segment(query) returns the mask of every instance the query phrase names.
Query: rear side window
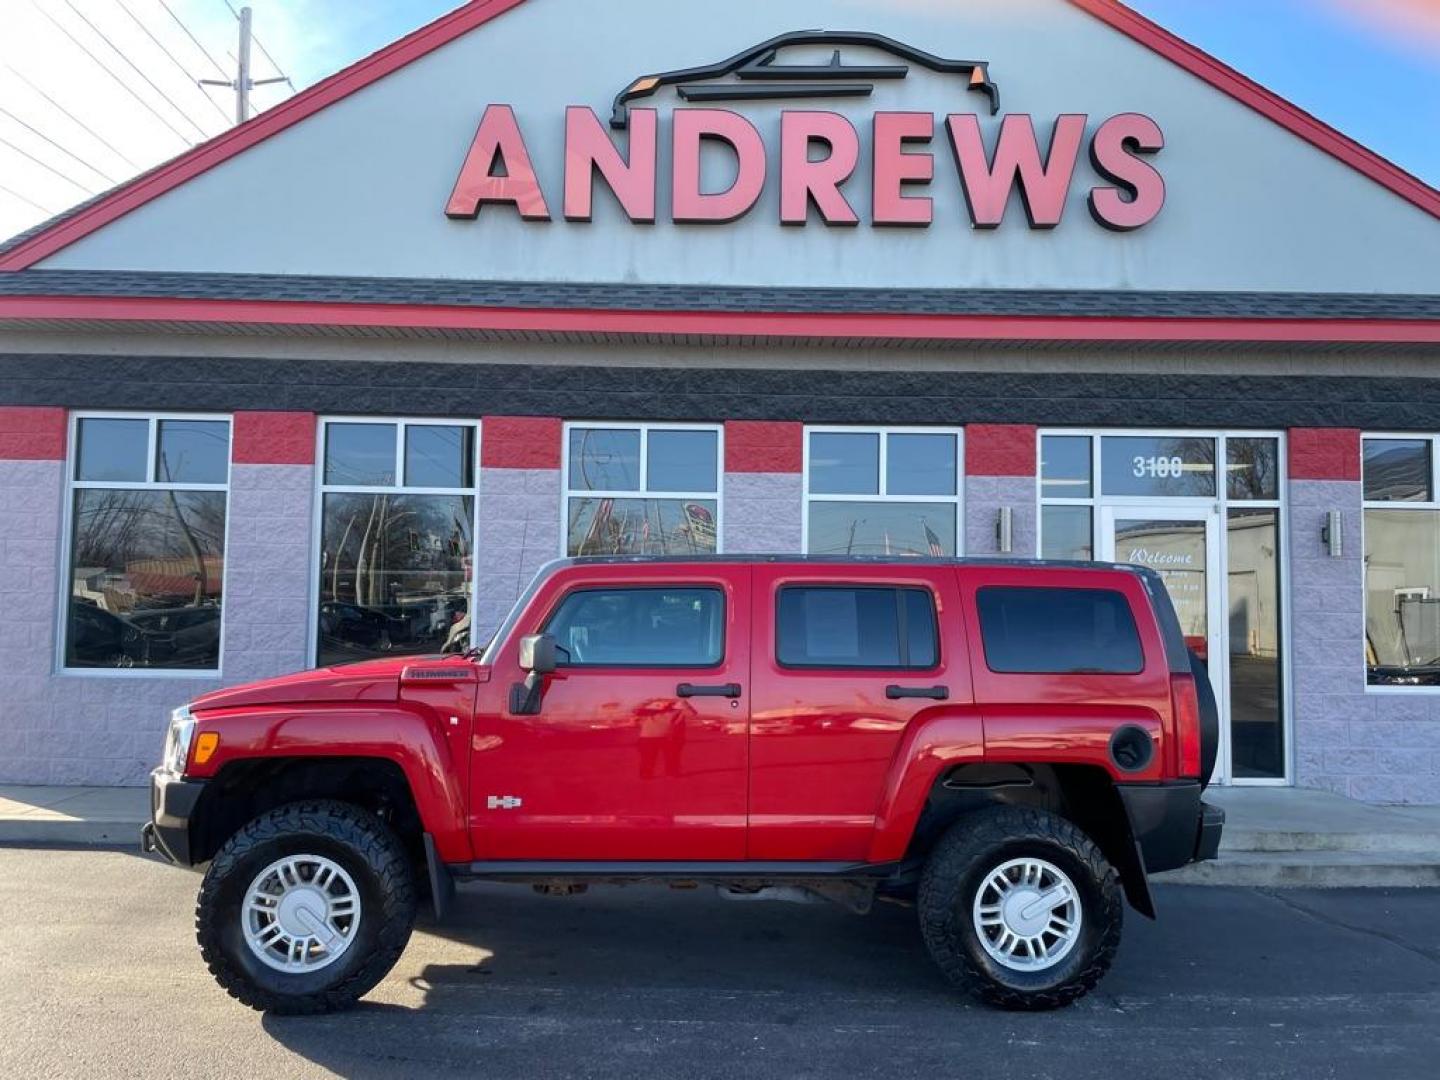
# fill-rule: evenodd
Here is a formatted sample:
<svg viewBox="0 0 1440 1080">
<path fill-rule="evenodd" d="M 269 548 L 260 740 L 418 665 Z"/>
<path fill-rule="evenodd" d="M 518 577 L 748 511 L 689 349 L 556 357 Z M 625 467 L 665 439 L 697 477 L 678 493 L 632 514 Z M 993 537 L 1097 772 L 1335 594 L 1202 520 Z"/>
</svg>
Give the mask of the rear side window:
<svg viewBox="0 0 1440 1080">
<path fill-rule="evenodd" d="M 779 593 L 777 608 L 777 661 L 785 667 L 834 668 L 927 669 L 938 664 L 938 639 L 935 603 L 929 590 L 912 588 L 820 586 L 816 587 L 785 587 Z"/>
<path fill-rule="evenodd" d="M 724 597 L 720 589 L 687 587 L 639 587 L 583 590 L 566 595 L 545 628 L 562 649 L 558 662 L 564 667 L 605 666 L 642 667 L 708 667 L 720 664 L 724 653 Z"/>
<path fill-rule="evenodd" d="M 986 661 L 990 670 L 999 673 L 1091 673 L 1136 674 L 1143 669 L 1143 653 L 1136 626 L 1127 598 L 1116 590 L 1092 589 L 986 587 L 977 591 L 977 606 Z"/>
</svg>

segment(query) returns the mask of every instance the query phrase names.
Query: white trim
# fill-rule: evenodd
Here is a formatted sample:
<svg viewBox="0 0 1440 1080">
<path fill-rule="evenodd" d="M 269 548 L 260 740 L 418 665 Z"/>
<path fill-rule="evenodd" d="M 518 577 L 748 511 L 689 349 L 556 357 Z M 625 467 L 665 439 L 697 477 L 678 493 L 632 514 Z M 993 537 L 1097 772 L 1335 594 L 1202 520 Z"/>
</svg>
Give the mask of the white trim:
<svg viewBox="0 0 1440 1080">
<path fill-rule="evenodd" d="M 316 417 L 315 439 L 316 457 L 312 490 L 311 553 L 307 597 L 307 662 L 312 668 L 319 665 L 318 615 L 321 583 L 320 557 L 323 538 L 325 496 L 329 494 L 380 494 L 466 496 L 472 498 L 471 525 L 471 576 L 467 608 L 473 625 L 478 606 L 479 588 L 478 562 L 483 424 L 477 419 L 424 416 L 356 415 L 321 415 Z M 325 484 L 326 430 L 331 424 L 363 424 L 392 426 L 396 428 L 394 483 L 389 485 Z M 406 430 L 410 427 L 468 427 L 474 431 L 471 486 L 441 487 L 404 486 Z"/>
<path fill-rule="evenodd" d="M 137 678 L 214 680 L 223 677 L 227 618 L 225 588 L 231 544 L 231 483 L 234 465 L 234 421 L 231 413 L 157 412 L 138 410 L 72 410 L 67 417 L 67 441 L 63 469 L 60 559 L 58 578 L 59 602 L 54 639 L 54 672 L 61 676 L 133 679 Z M 74 506 L 76 490 L 113 490 L 221 492 L 225 495 L 225 521 L 222 548 L 222 585 L 216 666 L 212 668 L 178 667 L 69 667 L 66 662 L 66 641 L 74 583 Z M 168 421 L 192 421 L 225 423 L 227 432 L 226 477 L 223 484 L 156 482 L 159 424 Z M 142 420 L 147 422 L 146 480 L 121 482 L 77 480 L 80 422 L 92 419 Z"/>
<path fill-rule="evenodd" d="M 1369 666 L 1365 649 L 1368 638 L 1368 570 L 1366 554 L 1366 516 L 1371 511 L 1440 512 L 1440 436 L 1421 432 L 1366 432 L 1360 435 L 1360 480 L 1361 494 L 1359 527 L 1360 545 L 1361 590 L 1360 641 L 1361 677 L 1364 694 L 1428 697 L 1440 695 L 1440 686 L 1370 685 L 1369 680 Z M 1365 443 L 1384 440 L 1430 443 L 1430 500 L 1424 502 L 1396 500 L 1390 501 L 1364 499 Z"/>
<path fill-rule="evenodd" d="M 1294 707 L 1290 519 L 1288 478 L 1288 440 L 1286 431 L 1266 429 L 1065 428 L 1049 427 L 1036 430 L 1036 553 L 1043 554 L 1044 509 L 1048 506 L 1089 506 L 1092 510 L 1092 554 L 1100 558 L 1103 510 L 1113 506 L 1146 506 L 1159 516 L 1169 511 L 1182 513 L 1206 510 L 1223 526 L 1228 523 L 1230 510 L 1275 510 L 1277 517 L 1279 624 L 1283 778 L 1238 778 L 1234 776 L 1231 746 L 1229 627 L 1228 623 L 1229 543 L 1217 541 L 1215 560 L 1219 576 L 1219 610 L 1214 612 L 1221 648 L 1209 665 L 1222 715 L 1221 753 L 1217 759 L 1217 777 L 1221 783 L 1236 786 L 1289 786 L 1295 782 Z M 1105 495 L 1102 488 L 1102 440 L 1110 436 L 1215 439 L 1215 495 L 1209 496 Z M 1225 480 L 1229 438 L 1269 438 L 1277 441 L 1276 483 L 1277 499 L 1231 499 Z M 1091 495 L 1087 498 L 1056 498 L 1043 495 L 1043 440 L 1048 436 L 1083 436 L 1091 439 Z"/>
<path fill-rule="evenodd" d="M 955 533 L 952 539 L 954 555 L 964 555 L 965 525 L 965 432 L 963 426 L 847 425 L 804 425 L 802 436 L 802 514 L 801 553 L 809 554 L 810 508 L 813 502 L 880 504 L 890 503 L 901 504 L 927 503 L 954 507 Z M 955 490 L 953 495 L 892 495 L 887 492 L 888 443 L 890 435 L 945 435 L 955 438 Z M 873 434 L 879 437 L 877 492 L 872 494 L 811 493 L 811 434 Z"/>
<path fill-rule="evenodd" d="M 621 499 L 708 502 L 715 502 L 716 555 L 724 552 L 725 435 L 723 423 L 685 422 L 648 422 L 589 420 L 564 421 L 562 426 L 559 549 L 560 557 L 569 556 L 569 502 L 573 498 Z M 596 430 L 634 432 L 640 434 L 638 488 L 609 490 L 572 489 L 570 483 L 570 438 L 573 430 Z M 711 491 L 650 491 L 648 485 L 649 436 L 652 431 L 689 431 L 714 433 L 716 437 L 716 467 L 715 488 Z"/>
</svg>

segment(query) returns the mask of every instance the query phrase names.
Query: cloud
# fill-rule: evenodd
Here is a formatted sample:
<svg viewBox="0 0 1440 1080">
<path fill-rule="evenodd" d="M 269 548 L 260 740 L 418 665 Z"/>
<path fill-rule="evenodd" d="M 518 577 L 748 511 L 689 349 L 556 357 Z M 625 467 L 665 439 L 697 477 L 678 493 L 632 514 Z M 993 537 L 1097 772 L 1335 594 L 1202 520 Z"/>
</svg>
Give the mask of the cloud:
<svg viewBox="0 0 1440 1080">
<path fill-rule="evenodd" d="M 1430 58 L 1440 57 L 1440 4 L 1433 0 L 1324 0 L 1325 5 L 1350 25 L 1393 46 L 1397 45 Z"/>
</svg>

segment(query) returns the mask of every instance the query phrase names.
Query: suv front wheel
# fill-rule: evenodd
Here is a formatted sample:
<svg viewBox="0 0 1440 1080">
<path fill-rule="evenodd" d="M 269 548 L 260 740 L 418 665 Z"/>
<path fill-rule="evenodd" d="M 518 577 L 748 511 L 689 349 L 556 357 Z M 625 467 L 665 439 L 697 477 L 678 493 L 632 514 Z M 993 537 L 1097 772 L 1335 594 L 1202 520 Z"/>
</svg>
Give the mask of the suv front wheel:
<svg viewBox="0 0 1440 1080">
<path fill-rule="evenodd" d="M 413 878 L 404 848 L 391 829 L 376 816 L 343 802 L 312 801 L 282 806 L 250 822 L 221 847 L 204 878 L 197 902 L 197 939 L 209 970 L 226 991 L 254 1009 L 285 1014 L 320 1013 L 347 1007 L 375 986 L 395 964 L 409 939 L 416 908 Z"/>
<path fill-rule="evenodd" d="M 993 1004 L 1012 1009 L 1049 1009 L 1069 1004 L 1094 988 L 1109 968 L 1120 938 L 1123 906 L 1118 876 L 1086 834 L 1060 816 L 1034 809 L 1004 806 L 965 817 L 950 829 L 932 851 L 921 880 L 918 907 L 922 933 L 931 956 L 952 983 Z"/>
</svg>

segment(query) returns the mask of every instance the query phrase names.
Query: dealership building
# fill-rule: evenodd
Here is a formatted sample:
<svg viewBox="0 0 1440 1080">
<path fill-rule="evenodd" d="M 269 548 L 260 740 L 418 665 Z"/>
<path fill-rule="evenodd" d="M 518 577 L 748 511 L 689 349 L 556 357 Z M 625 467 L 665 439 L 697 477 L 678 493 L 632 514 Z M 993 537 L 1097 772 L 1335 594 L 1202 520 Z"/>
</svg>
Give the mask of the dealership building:
<svg viewBox="0 0 1440 1080">
<path fill-rule="evenodd" d="M 1045 557 L 1143 563 L 1161 572 L 1214 684 L 1223 716 L 1220 783 L 1317 786 L 1368 801 L 1440 803 L 1440 192 L 1113 0 L 960 3 L 734 0 L 718 11 L 660 0 L 476 0 L 256 118 L 0 247 L 0 782 L 136 785 L 157 759 L 167 711 L 205 690 L 305 667 L 483 644 L 538 566 L 565 554 L 785 553 Z"/>
</svg>

